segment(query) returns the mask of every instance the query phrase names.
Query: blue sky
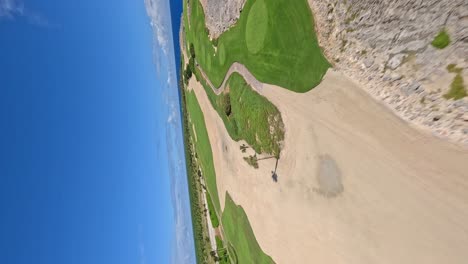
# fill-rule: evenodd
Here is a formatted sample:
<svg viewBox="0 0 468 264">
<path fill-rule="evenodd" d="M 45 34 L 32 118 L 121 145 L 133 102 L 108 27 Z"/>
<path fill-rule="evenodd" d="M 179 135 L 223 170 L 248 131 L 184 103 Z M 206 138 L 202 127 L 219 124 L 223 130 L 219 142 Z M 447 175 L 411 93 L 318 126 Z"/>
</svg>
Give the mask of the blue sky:
<svg viewBox="0 0 468 264">
<path fill-rule="evenodd" d="M 123 0 L 103 1 L 84 0 L 78 1 L 0 0 L 0 125 L 0 181 L 0 263 L 171 263 L 193 262 L 193 244 L 183 150 L 173 44 L 169 9 L 166 0 L 156 0 L 159 17 L 151 28 L 144 1 Z"/>
</svg>

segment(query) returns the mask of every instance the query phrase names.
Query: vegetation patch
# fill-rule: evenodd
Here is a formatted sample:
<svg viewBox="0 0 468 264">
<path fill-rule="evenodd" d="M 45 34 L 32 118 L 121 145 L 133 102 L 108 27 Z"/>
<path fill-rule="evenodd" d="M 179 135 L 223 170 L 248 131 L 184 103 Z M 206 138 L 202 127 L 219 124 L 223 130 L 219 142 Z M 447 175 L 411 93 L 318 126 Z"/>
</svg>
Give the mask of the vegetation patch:
<svg viewBox="0 0 468 264">
<path fill-rule="evenodd" d="M 210 195 L 209 192 L 206 192 L 206 196 L 208 208 L 210 219 L 213 227 L 215 228 L 219 227 L 219 222 L 217 214 L 215 209 Z"/>
<path fill-rule="evenodd" d="M 187 172 L 192 220 L 196 258 L 197 258 L 197 263 L 209 263 L 209 252 L 211 251 L 211 247 L 208 236 L 208 227 L 204 211 L 205 211 L 205 206 L 201 197 L 202 189 L 200 178 L 202 173 L 199 173 L 199 166 L 197 162 L 197 154 L 191 139 L 194 137 L 193 132 L 190 128 L 186 101 L 185 92 L 183 89 L 182 78 L 181 79 L 180 87 L 182 96 L 183 130 L 184 128 L 184 141 Z"/>
<path fill-rule="evenodd" d="M 239 19 L 235 25 L 225 32 L 217 39 L 218 49 L 216 50 L 206 31 L 203 8 L 198 0 L 193 1 L 185 1 L 184 9 L 184 24 L 186 31 L 185 41 L 194 44 L 198 62 L 206 73 L 210 80 L 216 87 L 220 86 L 230 66 L 235 62 L 243 63 L 255 77 L 262 82 L 274 84 L 298 92 L 306 92 L 319 84 L 330 65 L 323 55 L 314 32 L 314 23 L 311 11 L 306 0 L 268 0 L 246 1 Z M 191 16 L 187 17 L 187 5 L 190 5 Z M 217 51 L 219 59 L 211 59 Z M 207 55 L 212 56 L 208 60 Z"/>
<path fill-rule="evenodd" d="M 195 53 L 193 44 L 190 44 L 189 47 L 189 51 L 190 57 L 185 69 L 184 68 L 182 79 L 183 79 L 183 83 L 186 87 L 188 83 L 188 82 L 195 70 Z M 184 65 L 184 60 L 182 56 L 181 61 L 181 65 Z"/>
<path fill-rule="evenodd" d="M 222 239 L 218 236 L 216 236 L 216 242 L 218 257 L 217 261 L 221 264 L 226 264 L 231 263 L 229 259 L 229 254 L 228 249 L 224 247 Z"/>
<path fill-rule="evenodd" d="M 225 206 L 222 217 L 222 221 L 226 237 L 235 249 L 236 254 L 238 259 L 238 263 L 252 263 L 261 264 L 274 263 L 272 258 L 264 253 L 261 248 L 256 239 L 247 217 L 247 216 L 241 206 L 236 205 L 228 193 L 226 193 Z"/>
<path fill-rule="evenodd" d="M 196 97 L 193 92 L 185 92 L 185 96 L 187 108 L 191 120 L 195 128 L 196 133 L 198 141 L 195 144 L 194 142 L 196 153 L 198 153 L 198 162 L 203 172 L 208 191 L 212 196 L 212 201 L 216 211 L 220 212 L 220 206 L 219 197 L 217 189 L 215 171 L 213 161 L 213 156 L 211 147 L 207 131 L 203 114 Z"/>
<path fill-rule="evenodd" d="M 464 84 L 464 80 L 461 74 L 463 70 L 462 68 L 456 67 L 456 64 L 449 64 L 447 67 L 447 71 L 451 73 L 455 73 L 456 74 L 450 86 L 450 90 L 444 95 L 444 98 L 457 100 L 467 96 L 467 93 Z"/>
<path fill-rule="evenodd" d="M 251 155 L 247 157 L 242 158 L 248 163 L 248 164 L 256 169 L 260 168 L 259 167 L 258 163 L 258 159 L 257 159 L 256 155 Z"/>
<path fill-rule="evenodd" d="M 449 36 L 445 29 L 444 29 L 440 31 L 431 43 L 431 45 L 438 49 L 443 49 L 449 45 L 451 41 Z"/>
<path fill-rule="evenodd" d="M 450 90 L 444 96 L 444 98 L 457 100 L 465 97 L 467 94 L 466 90 L 464 86 L 464 82 L 463 77 L 458 72 L 451 83 Z"/>
<path fill-rule="evenodd" d="M 282 143 L 284 140 L 284 126 L 280 112 L 276 107 L 264 97 L 252 89 L 246 82 L 240 74 L 233 73 L 227 82 L 227 87 L 229 87 L 229 92 L 222 93 L 220 96 L 216 95 L 208 84 L 202 79 L 204 78 L 198 78 L 207 93 L 211 103 L 221 117 L 230 136 L 237 141 L 243 139 L 258 153 L 267 153 L 279 158 Z M 201 77 L 201 75 L 197 69 L 196 76 Z"/>
<path fill-rule="evenodd" d="M 262 251 L 255 238 L 254 234 L 247 217 L 243 209 L 235 204 L 227 192 L 226 196 L 225 208 L 221 218 L 226 239 L 224 243 L 219 236 L 216 237 L 217 251 L 217 257 L 213 258 L 212 251 L 207 233 L 206 224 L 206 218 L 203 212 L 204 205 L 200 196 L 202 192 L 199 178 L 202 177 L 198 168 L 199 164 L 205 170 L 204 175 L 208 186 L 214 179 L 214 168 L 212 175 L 209 168 L 212 166 L 212 156 L 209 141 L 202 131 L 206 131 L 202 113 L 195 95 L 193 92 L 189 92 L 182 90 L 182 107 L 184 119 L 184 136 L 186 151 L 186 155 L 192 216 L 197 260 L 197 263 L 211 263 L 215 260 L 222 264 L 231 263 L 231 259 L 236 263 L 274 263 L 272 259 Z M 196 133 L 204 139 L 199 141 L 200 145 L 190 141 L 190 137 L 193 137 L 188 120 L 188 114 L 196 128 Z M 207 192 L 208 204 L 209 210 L 214 212 L 217 209 L 211 210 L 215 205 L 209 202 L 212 199 Z M 214 220 L 214 216 L 210 216 L 213 223 L 219 223 L 219 219 Z M 216 191 L 216 198 L 212 201 L 219 201 Z"/>
<path fill-rule="evenodd" d="M 447 67 L 447 71 L 451 73 L 455 73 L 459 74 L 461 73 L 463 69 L 455 66 L 457 65 L 455 64 L 449 64 Z"/>
<path fill-rule="evenodd" d="M 265 5 L 264 0 L 257 0 L 253 5 L 248 15 L 247 23 L 246 28 L 246 33 L 245 35 L 247 47 L 250 53 L 255 54 L 259 52 L 263 48 L 266 35 L 268 27 L 268 20 L 267 9 Z"/>
</svg>

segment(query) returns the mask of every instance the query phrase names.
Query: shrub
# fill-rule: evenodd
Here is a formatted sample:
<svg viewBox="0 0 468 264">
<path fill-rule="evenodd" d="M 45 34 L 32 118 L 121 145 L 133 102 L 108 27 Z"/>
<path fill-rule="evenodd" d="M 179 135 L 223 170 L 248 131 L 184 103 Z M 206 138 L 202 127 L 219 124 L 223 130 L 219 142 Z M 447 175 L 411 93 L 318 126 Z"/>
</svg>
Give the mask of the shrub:
<svg viewBox="0 0 468 264">
<path fill-rule="evenodd" d="M 446 68 L 448 72 L 453 73 L 460 73 L 462 72 L 462 68 L 456 67 L 456 64 L 449 64 Z"/>
<path fill-rule="evenodd" d="M 230 116 L 232 112 L 231 106 L 231 102 L 229 94 L 225 94 L 224 96 L 224 100 L 223 105 L 224 103 L 224 109 L 226 116 Z"/>
<path fill-rule="evenodd" d="M 258 162 L 256 155 L 252 156 L 252 155 L 248 157 L 244 157 L 244 159 L 248 164 L 256 169 L 260 168 L 259 167 Z"/>
<path fill-rule="evenodd" d="M 431 43 L 432 45 L 433 46 L 438 49 L 442 49 L 446 47 L 450 44 L 450 38 L 447 32 L 446 32 L 445 29 L 441 30 Z"/>
<path fill-rule="evenodd" d="M 191 68 L 190 65 L 187 65 L 184 71 L 183 78 L 184 76 L 184 84 L 187 85 L 189 80 L 192 76 L 193 73 Z"/>
<path fill-rule="evenodd" d="M 191 58 L 193 58 L 194 60 L 195 56 L 195 51 L 193 43 L 191 43 L 189 49 Z"/>
</svg>

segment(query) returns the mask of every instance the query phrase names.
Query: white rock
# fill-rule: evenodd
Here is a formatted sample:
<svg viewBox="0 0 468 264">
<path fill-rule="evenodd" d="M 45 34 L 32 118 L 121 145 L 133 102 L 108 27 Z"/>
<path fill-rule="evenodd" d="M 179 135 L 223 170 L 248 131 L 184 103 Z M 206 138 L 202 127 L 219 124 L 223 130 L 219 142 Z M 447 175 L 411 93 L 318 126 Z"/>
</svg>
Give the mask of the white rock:
<svg viewBox="0 0 468 264">
<path fill-rule="evenodd" d="M 394 56 L 387 62 L 387 67 L 388 67 L 393 70 L 397 68 L 401 65 L 403 61 L 407 56 L 406 54 L 398 54 Z"/>
</svg>

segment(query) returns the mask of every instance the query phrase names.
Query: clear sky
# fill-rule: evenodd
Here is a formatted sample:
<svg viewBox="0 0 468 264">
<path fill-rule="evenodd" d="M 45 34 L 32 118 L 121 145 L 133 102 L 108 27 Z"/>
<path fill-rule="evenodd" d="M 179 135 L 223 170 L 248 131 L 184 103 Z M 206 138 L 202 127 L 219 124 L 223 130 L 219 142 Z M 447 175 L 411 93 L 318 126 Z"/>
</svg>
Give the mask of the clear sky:
<svg viewBox="0 0 468 264">
<path fill-rule="evenodd" d="M 172 41 L 168 44 L 171 48 L 169 53 L 164 53 L 159 46 L 153 54 L 153 33 L 143 0 L 81 1 L 0 0 L 0 205 L 0 263 L 78 264 L 89 263 L 168 263 L 174 259 L 177 218 L 184 214 L 185 234 L 191 236 L 186 186 L 181 133 L 177 98 L 172 93 L 178 89 L 174 86 L 175 70 L 164 67 L 174 67 Z M 190 251 L 184 260 L 192 261 Z M 170 178 L 176 172 L 178 179 Z M 174 208 L 178 202 L 181 209 Z"/>
</svg>

